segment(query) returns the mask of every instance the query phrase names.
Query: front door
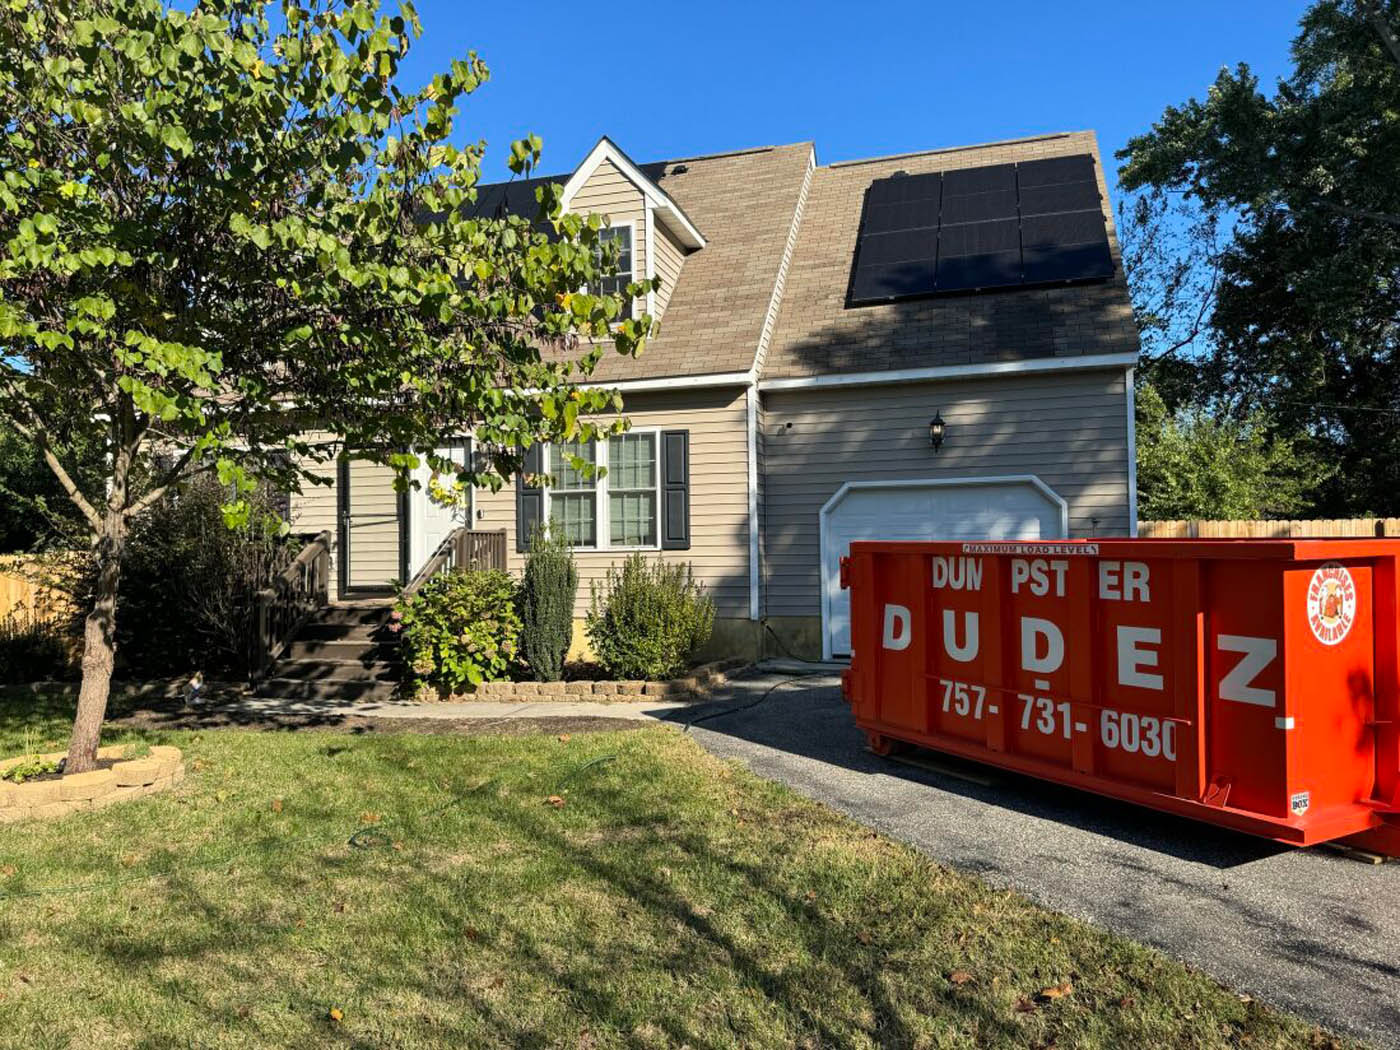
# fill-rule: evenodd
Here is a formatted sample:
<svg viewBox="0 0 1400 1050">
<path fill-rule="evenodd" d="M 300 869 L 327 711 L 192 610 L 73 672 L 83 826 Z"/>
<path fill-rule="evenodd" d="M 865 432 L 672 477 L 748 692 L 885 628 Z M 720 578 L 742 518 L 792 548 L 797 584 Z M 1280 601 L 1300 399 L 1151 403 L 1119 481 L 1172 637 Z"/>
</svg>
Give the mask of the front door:
<svg viewBox="0 0 1400 1050">
<path fill-rule="evenodd" d="M 413 572 L 418 571 L 446 537 L 457 528 L 469 526 L 471 522 L 471 492 L 456 492 L 456 501 L 450 505 L 445 505 L 432 497 L 431 491 L 433 476 L 426 463 L 419 468 L 420 496 L 414 501 L 415 517 L 422 521 L 413 523 L 414 539 L 412 554 Z M 470 439 L 462 438 L 453 441 L 451 445 L 436 449 L 436 455 L 465 468 L 469 464 Z M 457 479 L 451 473 L 436 476 L 437 483 L 445 490 L 452 491 Z"/>
<path fill-rule="evenodd" d="M 338 476 L 339 537 L 339 590 L 342 595 L 348 596 L 392 593 L 395 580 L 403 580 L 405 549 L 402 544 L 405 509 L 401 498 L 394 488 L 392 467 L 360 460 L 341 461 Z"/>
</svg>

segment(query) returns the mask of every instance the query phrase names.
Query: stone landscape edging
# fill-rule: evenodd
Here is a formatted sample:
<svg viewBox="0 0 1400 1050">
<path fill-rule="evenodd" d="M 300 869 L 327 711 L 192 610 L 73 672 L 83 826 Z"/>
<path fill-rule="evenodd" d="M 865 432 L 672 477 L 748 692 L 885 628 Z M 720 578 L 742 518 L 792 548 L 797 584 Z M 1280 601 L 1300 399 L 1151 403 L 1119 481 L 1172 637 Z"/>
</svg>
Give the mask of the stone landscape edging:
<svg viewBox="0 0 1400 1050">
<path fill-rule="evenodd" d="M 700 665 L 680 678 L 659 681 L 629 680 L 538 682 L 532 681 L 502 681 L 484 682 L 471 693 L 441 697 L 444 702 L 480 701 L 501 702 L 524 702 L 572 700 L 608 703 L 645 700 L 688 701 L 704 700 L 735 676 L 734 671 L 748 666 L 748 660 L 728 659 Z"/>
<path fill-rule="evenodd" d="M 150 747 L 149 754 L 130 759 L 121 758 L 128 749 L 125 744 L 99 748 L 98 759 L 116 760 L 111 767 L 49 779 L 31 780 L 19 784 L 0 780 L 0 825 L 31 819 L 49 820 L 161 792 L 181 782 L 186 773 L 180 748 L 158 745 Z M 0 762 L 0 773 L 32 757 L 24 754 Z M 56 761 L 64 757 L 64 752 L 39 755 L 44 760 Z"/>
</svg>

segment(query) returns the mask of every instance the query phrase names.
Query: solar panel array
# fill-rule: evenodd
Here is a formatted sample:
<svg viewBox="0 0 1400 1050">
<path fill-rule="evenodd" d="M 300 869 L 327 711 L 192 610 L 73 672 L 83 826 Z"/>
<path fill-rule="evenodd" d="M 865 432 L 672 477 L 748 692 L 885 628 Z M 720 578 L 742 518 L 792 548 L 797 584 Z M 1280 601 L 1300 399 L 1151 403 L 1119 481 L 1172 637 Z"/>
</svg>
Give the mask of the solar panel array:
<svg viewBox="0 0 1400 1050">
<path fill-rule="evenodd" d="M 883 302 L 924 295 L 1107 278 L 1114 273 L 1092 156 L 1086 154 L 874 180 L 867 192 L 849 298 L 852 304 Z"/>
</svg>

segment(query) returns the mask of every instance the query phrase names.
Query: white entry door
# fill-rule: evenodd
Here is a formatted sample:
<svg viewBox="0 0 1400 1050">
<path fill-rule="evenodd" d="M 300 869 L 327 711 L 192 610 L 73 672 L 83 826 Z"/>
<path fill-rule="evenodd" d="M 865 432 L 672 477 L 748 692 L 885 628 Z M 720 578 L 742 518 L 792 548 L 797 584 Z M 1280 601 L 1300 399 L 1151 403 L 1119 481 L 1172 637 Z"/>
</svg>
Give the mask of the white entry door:
<svg viewBox="0 0 1400 1050">
<path fill-rule="evenodd" d="M 983 479 L 916 480 L 893 482 L 853 482 L 845 484 L 820 511 L 825 659 L 850 655 L 850 593 L 840 587 L 839 561 L 849 553 L 850 543 L 859 540 L 1029 540 L 1066 537 L 1068 511 L 1064 500 L 1032 475 Z"/>
<path fill-rule="evenodd" d="M 438 502 L 429 495 L 432 474 L 425 462 L 418 470 L 418 480 L 422 488 L 415 493 L 414 508 L 418 513 L 412 526 L 411 573 L 415 573 L 422 567 L 444 539 L 456 528 L 470 525 L 472 509 L 470 493 L 464 502 L 450 506 Z M 436 450 L 437 455 L 465 467 L 470 453 L 470 439 L 464 438 L 460 441 Z M 445 473 L 438 478 L 440 486 L 450 489 L 456 482 L 456 477 Z"/>
</svg>

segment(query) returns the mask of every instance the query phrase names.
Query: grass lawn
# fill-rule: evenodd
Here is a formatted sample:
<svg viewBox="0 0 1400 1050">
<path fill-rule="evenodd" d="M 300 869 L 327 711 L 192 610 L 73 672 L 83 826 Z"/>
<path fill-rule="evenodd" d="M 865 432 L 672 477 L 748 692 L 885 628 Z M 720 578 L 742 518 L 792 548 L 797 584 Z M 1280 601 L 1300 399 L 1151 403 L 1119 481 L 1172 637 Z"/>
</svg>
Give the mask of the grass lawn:
<svg viewBox="0 0 1400 1050">
<path fill-rule="evenodd" d="M 504 737 L 232 730 L 115 732 L 184 748 L 189 778 L 173 793 L 45 824 L 0 826 L 0 1045 L 20 1047 L 316 1046 L 809 1047 L 855 1046 L 1315 1047 L 1335 1044 L 1315 1028 L 1241 998 L 1162 956 L 951 872 L 823 807 L 711 757 L 673 727 L 619 732 Z M 64 706 L 0 700 L 0 757 L 17 752 L 27 723 L 56 741 L 66 732 Z M 361 849 L 346 843 L 362 827 Z"/>
</svg>

